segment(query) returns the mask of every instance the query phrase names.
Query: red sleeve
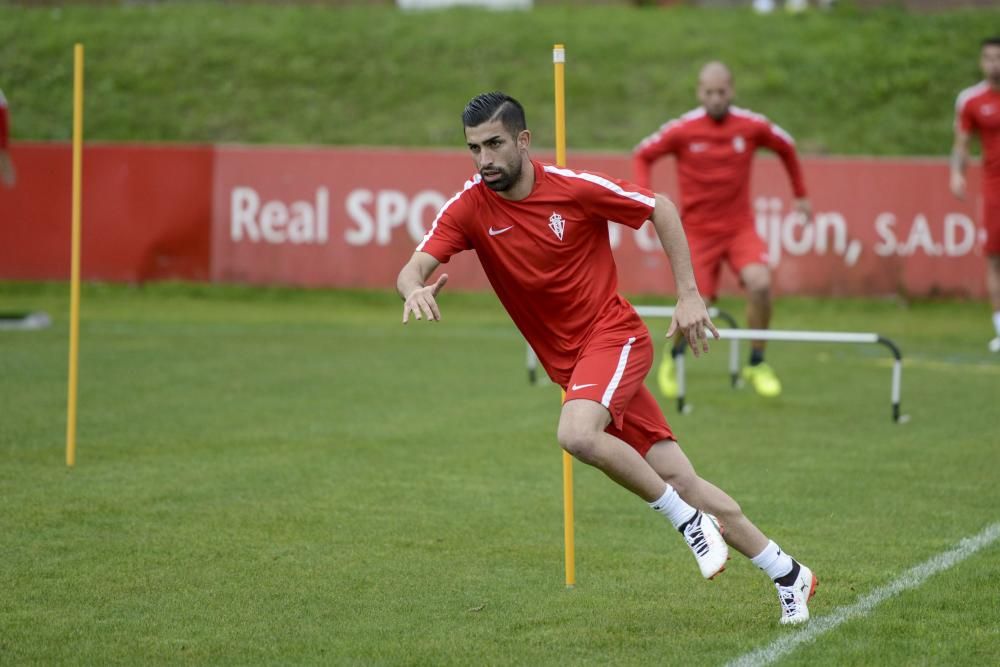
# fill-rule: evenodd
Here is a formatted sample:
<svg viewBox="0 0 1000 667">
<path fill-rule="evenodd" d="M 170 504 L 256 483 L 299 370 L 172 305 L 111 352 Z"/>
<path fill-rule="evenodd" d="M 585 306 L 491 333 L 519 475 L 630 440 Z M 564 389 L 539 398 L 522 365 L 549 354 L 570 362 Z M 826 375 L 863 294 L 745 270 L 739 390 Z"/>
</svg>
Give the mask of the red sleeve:
<svg viewBox="0 0 1000 667">
<path fill-rule="evenodd" d="M 656 132 L 642 140 L 638 146 L 633 150 L 633 177 L 638 185 L 644 188 L 651 188 L 650 172 L 652 164 L 660 158 L 668 154 L 676 152 L 679 146 L 680 122 L 675 120 L 665 124 Z"/>
<path fill-rule="evenodd" d="M 613 221 L 638 230 L 651 216 L 655 207 L 655 195 L 647 189 L 626 181 L 595 172 L 579 172 L 581 176 L 581 184 L 577 191 L 578 202 L 600 222 Z"/>
<path fill-rule="evenodd" d="M 789 177 L 795 197 L 800 198 L 807 196 L 805 185 L 793 138 L 784 130 L 771 122 L 764 120 L 761 124 L 761 133 L 760 144 L 778 154 L 784 165 Z"/>
<path fill-rule="evenodd" d="M 429 253 L 441 263 L 447 263 L 453 255 L 472 248 L 471 244 L 464 232 L 462 226 L 462 219 L 469 208 L 467 201 L 463 201 L 463 196 L 469 197 L 469 189 L 474 186 L 474 181 L 468 181 L 463 191 L 457 194 L 444 204 L 434 219 L 431 228 L 418 245 L 415 250 Z"/>
<path fill-rule="evenodd" d="M 955 126 L 957 130 L 970 134 L 976 131 L 975 115 L 972 112 L 972 106 L 969 102 L 970 100 L 961 94 L 956 102 L 956 109 Z"/>
<path fill-rule="evenodd" d="M 0 150 L 7 150 L 9 142 L 9 123 L 8 110 L 6 101 L 3 97 L 2 92 L 0 92 Z"/>
</svg>

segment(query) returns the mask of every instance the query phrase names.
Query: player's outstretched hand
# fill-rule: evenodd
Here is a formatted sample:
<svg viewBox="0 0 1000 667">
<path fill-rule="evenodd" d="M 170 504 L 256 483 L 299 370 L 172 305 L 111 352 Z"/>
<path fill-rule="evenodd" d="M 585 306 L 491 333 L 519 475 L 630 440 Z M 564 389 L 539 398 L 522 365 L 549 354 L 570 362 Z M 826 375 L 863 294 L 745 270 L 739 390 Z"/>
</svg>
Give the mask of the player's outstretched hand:
<svg viewBox="0 0 1000 667">
<path fill-rule="evenodd" d="M 803 197 L 795 199 L 795 210 L 807 221 L 812 220 L 813 214 L 811 202 L 808 198 Z"/>
<path fill-rule="evenodd" d="M 438 293 L 444 286 L 448 279 L 448 274 L 442 274 L 435 283 L 416 289 L 410 293 L 404 301 L 403 324 L 407 324 L 411 313 L 418 320 L 425 318 L 429 321 L 437 321 L 441 319 L 440 311 L 435 298 Z"/>
<path fill-rule="evenodd" d="M 707 353 L 709 349 L 707 331 L 711 331 L 716 340 L 721 336 L 709 316 L 707 308 L 699 295 L 692 297 L 679 297 L 671 323 L 666 335 L 668 339 L 673 337 L 674 333 L 679 330 L 687 340 L 693 354 L 697 357 L 703 352 Z"/>
<path fill-rule="evenodd" d="M 950 190 L 955 197 L 961 200 L 965 198 L 966 182 L 963 174 L 959 172 L 952 172 L 950 176 Z"/>
</svg>

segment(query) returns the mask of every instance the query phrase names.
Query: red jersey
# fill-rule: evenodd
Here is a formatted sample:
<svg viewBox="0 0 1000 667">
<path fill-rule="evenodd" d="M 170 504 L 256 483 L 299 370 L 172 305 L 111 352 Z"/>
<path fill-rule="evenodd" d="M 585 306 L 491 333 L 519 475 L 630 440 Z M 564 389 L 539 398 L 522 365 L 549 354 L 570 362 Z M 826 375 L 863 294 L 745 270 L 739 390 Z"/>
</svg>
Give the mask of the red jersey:
<svg viewBox="0 0 1000 667">
<path fill-rule="evenodd" d="M 609 242 L 608 221 L 615 221 L 637 229 L 651 216 L 656 204 L 652 193 L 629 183 L 592 172 L 569 170 L 531 161 L 536 179 L 531 193 L 521 201 L 508 201 L 485 185 L 478 174 L 441 208 L 429 231 L 416 249 L 430 254 L 443 264 L 461 250 L 475 250 L 485 273 L 502 304 L 553 380 L 565 386 L 583 348 L 598 336 L 617 336 L 623 340 L 647 329 L 631 305 L 617 293 L 617 271 Z"/>
<path fill-rule="evenodd" d="M 7 102 L 3 94 L 2 90 L 0 90 L 0 150 L 7 150 L 9 141 L 9 128 L 8 107 Z"/>
<path fill-rule="evenodd" d="M 687 231 L 714 232 L 731 230 L 735 226 L 753 224 L 749 187 L 753 154 L 760 147 L 770 149 L 779 155 L 789 175 L 795 197 L 806 197 L 806 192 L 792 136 L 763 116 L 741 108 L 731 107 L 722 121 L 716 121 L 700 107 L 664 124 L 658 131 L 643 140 L 633 151 L 634 172 L 637 184 L 650 188 L 650 168 L 653 162 L 668 153 L 676 156 L 684 224 Z"/>
<path fill-rule="evenodd" d="M 956 128 L 966 133 L 978 133 L 982 149 L 984 182 L 993 185 L 987 190 L 996 191 L 1000 185 L 1000 91 L 994 90 L 994 89 L 985 81 L 962 91 L 958 96 L 956 103 Z"/>
</svg>

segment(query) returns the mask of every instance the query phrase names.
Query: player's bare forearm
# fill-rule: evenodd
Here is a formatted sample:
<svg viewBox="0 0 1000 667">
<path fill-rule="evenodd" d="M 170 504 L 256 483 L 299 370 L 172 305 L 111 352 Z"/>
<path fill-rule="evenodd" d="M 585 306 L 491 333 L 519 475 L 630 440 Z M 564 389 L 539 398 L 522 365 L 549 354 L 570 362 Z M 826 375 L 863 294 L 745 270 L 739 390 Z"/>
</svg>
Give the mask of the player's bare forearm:
<svg viewBox="0 0 1000 667">
<path fill-rule="evenodd" d="M 955 134 L 950 160 L 950 165 L 952 172 L 964 173 L 965 167 L 968 157 L 968 152 L 969 134 L 958 129 Z"/>
<path fill-rule="evenodd" d="M 419 288 L 424 286 L 427 277 L 424 273 L 422 265 L 415 253 L 400 272 L 397 279 L 397 292 L 404 301 L 410 293 Z"/>
<path fill-rule="evenodd" d="M 655 209 L 651 218 L 658 237 L 664 250 L 668 257 L 675 280 L 678 296 L 693 295 L 698 295 L 689 249 L 682 225 L 680 217 L 675 205 L 664 195 L 657 194 Z"/>
<path fill-rule="evenodd" d="M 677 209 L 669 199 L 662 195 L 656 194 L 656 205 L 652 218 L 658 236 L 671 264 L 671 268 L 674 275 L 678 298 L 673 317 L 667 333 L 668 338 L 673 336 L 674 332 L 679 330 L 687 339 L 695 356 L 708 351 L 707 331 L 711 331 L 717 339 L 719 334 L 711 320 L 704 302 L 697 289 L 689 249 Z"/>
<path fill-rule="evenodd" d="M 430 285 L 424 284 L 440 263 L 430 254 L 418 251 L 413 254 L 410 259 L 400 272 L 397 278 L 397 291 L 404 301 L 403 324 L 407 323 L 411 315 L 416 319 L 426 319 L 430 321 L 437 321 L 441 319 L 440 311 L 436 302 L 436 295 L 448 280 L 447 274 L 442 274 L 436 282 Z"/>
<path fill-rule="evenodd" d="M 968 152 L 969 134 L 960 130 L 956 130 L 955 137 L 950 158 L 950 188 L 953 194 L 958 198 L 964 198 L 965 192 L 965 168 L 968 158 Z"/>
</svg>

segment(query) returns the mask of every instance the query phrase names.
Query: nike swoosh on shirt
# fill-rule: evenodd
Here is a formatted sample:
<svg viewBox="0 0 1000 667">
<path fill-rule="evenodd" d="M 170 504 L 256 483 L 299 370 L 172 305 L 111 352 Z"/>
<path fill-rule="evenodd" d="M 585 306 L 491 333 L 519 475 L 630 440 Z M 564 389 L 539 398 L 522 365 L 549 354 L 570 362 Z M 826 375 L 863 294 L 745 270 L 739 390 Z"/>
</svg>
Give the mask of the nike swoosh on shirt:
<svg viewBox="0 0 1000 667">
<path fill-rule="evenodd" d="M 489 229 L 489 233 L 492 237 L 503 233 L 513 228 L 513 225 L 504 228 L 500 229 L 495 229 L 491 226 Z"/>
<path fill-rule="evenodd" d="M 585 388 L 590 387 L 596 386 L 598 384 L 596 383 L 591 383 L 587 384 L 576 384 L 572 385 L 571 390 L 574 391 Z"/>
</svg>

